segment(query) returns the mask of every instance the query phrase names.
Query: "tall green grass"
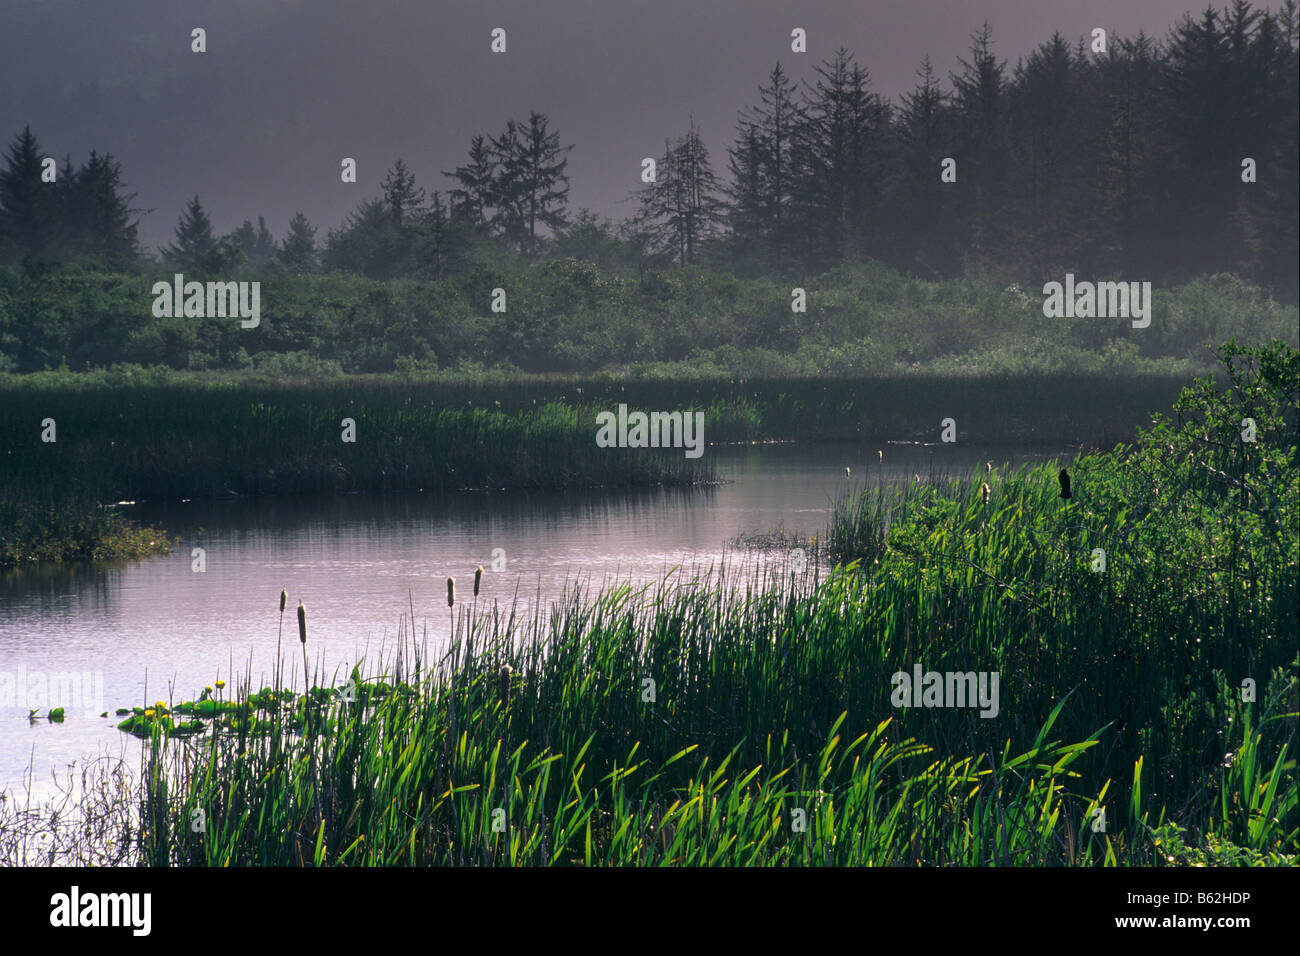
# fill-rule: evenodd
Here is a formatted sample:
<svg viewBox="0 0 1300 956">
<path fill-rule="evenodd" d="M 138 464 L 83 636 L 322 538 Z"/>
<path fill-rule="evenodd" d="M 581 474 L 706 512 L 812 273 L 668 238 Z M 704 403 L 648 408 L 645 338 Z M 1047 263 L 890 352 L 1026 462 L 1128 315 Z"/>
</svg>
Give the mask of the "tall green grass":
<svg viewBox="0 0 1300 956">
<path fill-rule="evenodd" d="M 451 390 L 409 389 L 400 383 L 230 387 L 66 384 L 53 387 L 0 386 L 0 564 L 90 556 L 147 554 L 147 541 L 163 539 L 158 531 L 142 531 L 102 508 L 115 501 L 268 494 L 309 494 L 457 489 L 688 485 L 715 480 L 707 459 L 687 459 L 681 449 L 607 449 L 596 446 L 595 409 L 576 393 L 535 399 L 519 396 L 507 409 L 496 399 L 475 399 Z M 42 421 L 56 422 L 57 442 L 41 442 Z M 342 441 L 344 419 L 354 422 L 356 442 Z"/>
<path fill-rule="evenodd" d="M 345 703 L 323 693 L 287 707 L 274 700 L 262 725 L 246 720 L 187 743 L 151 741 L 141 850 L 149 862 L 209 864 L 1101 864 L 1294 862 L 1300 835 L 1296 763 L 1298 422 L 1300 366 L 1294 350 L 1227 351 L 1229 391 L 1205 382 L 1179 399 L 1177 421 L 1159 421 L 1133 445 L 1073 462 L 1074 498 L 1062 500 L 1052 471 L 1041 468 L 864 492 L 844 502 L 828 537 L 841 563 L 825 576 L 732 583 L 720 578 L 571 594 L 548 613 L 524 620 L 497 607 L 456 617 L 449 654 L 435 662 L 410 638 L 397 691 Z M 890 676 L 917 663 L 926 670 L 999 672 L 1000 714 L 988 720 L 972 708 L 894 708 Z M 1258 442 L 1240 441 L 1243 416 L 1256 419 Z M 198 833 L 188 823 L 200 809 L 210 826 Z M 1095 547 L 1106 549 L 1106 570 L 1093 566 Z"/>
<path fill-rule="evenodd" d="M 573 485 L 691 483 L 708 477 L 707 466 L 685 457 L 680 450 L 659 454 L 598 448 L 594 411 L 561 401 L 519 404 L 510 409 L 452 394 L 419 395 L 400 385 L 335 385 L 234 388 L 149 387 L 25 390 L 5 394 L 0 432 L 15 452 L 0 474 L 29 488 L 52 479 L 74 479 L 94 485 L 111 498 L 175 498 L 232 494 L 372 492 L 425 489 L 564 487 Z M 51 417 L 58 423 L 58 443 L 40 443 L 38 422 Z M 355 421 L 355 442 L 342 441 L 344 419 Z"/>
<path fill-rule="evenodd" d="M 1238 754 L 1252 778 L 1229 786 L 1228 811 L 1160 803 L 1148 758 L 1116 754 L 1119 735 L 1096 704 L 1060 680 L 1003 698 L 1003 720 L 984 721 L 969 711 L 891 709 L 889 674 L 911 663 L 896 634 L 874 630 L 862 613 L 872 599 L 870 582 L 854 570 L 839 570 L 822 582 L 758 581 L 749 591 L 722 580 L 679 582 L 673 574 L 648 588 L 617 587 L 593 596 L 576 590 L 545 614 L 522 620 L 500 609 L 458 616 L 455 645 L 437 661 L 407 634 L 395 689 L 367 681 L 362 667 L 323 683 L 360 688 L 353 701 L 322 690 L 287 704 L 253 694 L 262 715 L 186 741 L 166 741 L 158 728 L 147 750 L 143 854 L 154 865 L 466 865 L 1083 864 L 1163 862 L 1179 827 L 1223 836 L 1238 851 L 1264 860 L 1296 852 L 1295 762 L 1274 754 L 1287 729 L 1275 719 Z M 1268 827 L 1241 827 L 1238 798 L 1266 808 Z M 1177 780 L 1184 793 L 1215 785 L 1217 770 Z M 1106 832 L 1093 830 L 1099 806 L 1107 810 Z M 1088 733 L 1071 736 L 1064 724 L 1093 724 Z M 1275 703 L 1252 709 L 1273 717 Z"/>
<path fill-rule="evenodd" d="M 56 371 L 0 376 L 0 437 L 25 444 L 31 428 L 30 415 L 70 414 L 90 427 L 135 442 L 149 437 L 146 425 L 206 422 L 219 434 L 231 431 L 254 406 L 278 409 L 302 425 L 300 405 L 332 413 L 348 408 L 372 411 L 380 424 L 400 425 L 397 414 L 412 416 L 408 423 L 427 424 L 434 413 L 486 411 L 525 417 L 551 405 L 580 410 L 588 417 L 626 402 L 632 409 L 705 411 L 708 441 L 901 439 L 935 440 L 942 417 L 957 417 L 961 439 L 993 443 L 1094 444 L 1130 437 L 1153 411 L 1168 407 L 1189 380 L 1184 373 L 1080 372 L 1068 375 L 1026 372 L 881 373 L 873 375 L 732 377 L 715 373 L 658 377 L 499 375 L 426 380 L 390 374 L 317 379 L 234 373 L 189 373 L 121 366 L 82 373 Z M 498 450 L 489 445 L 482 454 L 490 460 Z"/>
<path fill-rule="evenodd" d="M 1271 701 L 1274 711 L 1295 711 L 1294 682 L 1300 631 L 1300 476 L 1297 448 L 1300 367 L 1294 349 L 1244 350 L 1225 348 L 1228 390 L 1203 381 L 1180 397 L 1174 420 L 1159 420 L 1133 443 L 1071 462 L 1074 498 L 1061 499 L 1052 469 L 1037 467 L 989 475 L 990 501 L 982 502 L 981 472 L 970 478 L 875 489 L 842 502 L 828 535 L 830 551 L 839 561 L 859 561 L 872 582 L 865 612 L 908 640 L 927 660 L 952 654 L 993 662 L 1010 677 L 1008 707 L 1031 722 L 1040 718 L 1054 694 L 1073 689 L 1083 708 L 1066 710 L 1059 726 L 1068 737 L 1087 734 L 1101 715 L 1117 729 L 1108 759 L 1126 763 L 1141 757 L 1162 770 L 1145 788 L 1157 801 L 1204 810 L 1223 790 L 1205 778 L 1250 745 L 1248 698 Z M 1256 441 L 1242 440 L 1243 421 L 1255 421 Z"/>
</svg>

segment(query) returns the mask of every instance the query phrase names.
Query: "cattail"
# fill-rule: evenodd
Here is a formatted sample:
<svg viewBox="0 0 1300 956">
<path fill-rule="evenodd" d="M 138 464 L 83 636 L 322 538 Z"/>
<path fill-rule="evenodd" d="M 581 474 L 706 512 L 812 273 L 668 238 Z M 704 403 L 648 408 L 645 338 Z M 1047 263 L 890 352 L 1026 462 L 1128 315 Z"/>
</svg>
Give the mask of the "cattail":
<svg viewBox="0 0 1300 956">
<path fill-rule="evenodd" d="M 483 567 L 480 565 L 475 568 L 474 577 L 473 594 L 476 599 L 479 594 L 481 579 L 484 571 Z"/>
<path fill-rule="evenodd" d="M 513 669 L 509 664 L 505 664 L 500 668 L 499 675 L 499 699 L 503 707 L 508 707 L 510 703 L 510 697 Z"/>
<path fill-rule="evenodd" d="M 300 641 L 302 650 L 304 666 L 304 693 L 309 695 L 311 687 L 309 675 L 308 660 L 306 650 L 306 613 L 305 606 L 300 599 L 297 611 Z"/>
<path fill-rule="evenodd" d="M 986 473 L 991 473 L 992 469 L 992 461 L 986 461 L 985 466 L 986 464 Z"/>
<path fill-rule="evenodd" d="M 851 472 L 850 467 L 846 466 L 845 469 L 845 475 L 846 479 L 850 479 Z"/>
<path fill-rule="evenodd" d="M 989 503 L 991 490 L 989 484 L 986 482 L 982 484 L 981 492 L 983 505 L 987 505 Z"/>
<path fill-rule="evenodd" d="M 918 473 L 914 473 L 914 483 L 918 483 L 921 481 L 920 477 Z"/>
<path fill-rule="evenodd" d="M 276 674 L 275 678 L 278 690 L 280 678 L 281 655 L 283 622 L 283 615 L 286 607 L 287 595 L 286 591 L 282 588 L 280 599 L 280 613 L 277 637 L 277 653 Z"/>
<path fill-rule="evenodd" d="M 448 577 L 447 582 L 447 599 L 448 607 L 453 608 L 455 601 L 455 581 L 454 577 Z"/>
<path fill-rule="evenodd" d="M 878 450 L 878 459 L 879 463 L 883 463 L 883 450 Z"/>
</svg>

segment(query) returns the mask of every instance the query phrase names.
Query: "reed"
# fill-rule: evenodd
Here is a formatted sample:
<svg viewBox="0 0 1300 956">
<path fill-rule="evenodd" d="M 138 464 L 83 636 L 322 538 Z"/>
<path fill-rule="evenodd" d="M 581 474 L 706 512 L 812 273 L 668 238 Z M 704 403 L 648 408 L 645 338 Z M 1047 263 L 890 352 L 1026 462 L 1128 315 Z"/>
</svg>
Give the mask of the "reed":
<svg viewBox="0 0 1300 956">
<path fill-rule="evenodd" d="M 297 617 L 300 643 L 302 650 L 304 665 L 304 676 L 305 686 L 311 686 L 305 682 L 309 681 L 310 669 L 308 666 L 308 662 L 306 650 L 307 634 L 306 617 L 306 608 L 302 601 L 300 601 L 297 610 Z"/>
<path fill-rule="evenodd" d="M 1234 732 L 1246 710 L 1226 686 L 1217 700 L 1232 749 L 1253 766 L 1251 782 L 1235 777 L 1225 804 L 1219 765 L 1177 771 L 1171 785 L 1142 773 L 1184 729 L 1175 714 L 1163 740 L 1142 728 L 1150 753 L 1129 749 L 1096 696 L 1064 679 L 1016 687 L 1004 703 L 1004 720 L 984 721 L 971 712 L 891 708 L 889 675 L 912 661 L 903 631 L 878 631 L 871 622 L 891 610 L 879 593 L 881 579 L 842 569 L 816 587 L 743 589 L 721 579 L 683 581 L 672 575 L 647 588 L 618 587 L 593 596 L 578 590 L 531 620 L 493 612 L 467 624 L 480 649 L 446 672 L 390 689 L 381 679 L 359 680 L 361 708 L 347 708 L 314 691 L 321 734 L 216 734 L 196 764 L 155 743 L 169 757 L 170 862 L 201 864 L 425 865 L 1100 864 L 1163 862 L 1167 837 L 1211 833 L 1262 863 L 1296 854 L 1294 719 L 1285 717 L 1286 695 L 1295 693 L 1295 668 L 1278 674 L 1263 688 L 1250 750 Z M 199 806 L 221 821 L 206 834 L 191 834 L 183 824 Z M 1266 803 L 1277 824 L 1253 831 L 1242 821 Z M 958 648 L 926 657 L 941 668 L 966 657 Z M 1092 833 L 1091 812 L 1109 808 L 1108 833 Z M 642 699 L 642 679 L 653 674 L 659 686 L 656 701 Z M 504 810 L 510 826 L 503 835 L 490 827 L 495 810 Z M 1120 688 L 1128 700 L 1140 692 L 1139 681 Z M 1163 664 L 1150 647 L 1143 667 Z M 1064 724 L 1092 728 L 1071 736 Z M 1209 851 L 1204 837 L 1188 853 Z"/>
<path fill-rule="evenodd" d="M 450 626 L 448 644 L 451 657 L 450 680 L 448 699 L 448 709 L 447 730 L 444 740 L 444 759 L 450 775 L 452 763 L 452 754 L 458 743 L 456 716 L 457 691 L 456 678 L 458 667 L 459 646 L 457 640 L 455 621 L 455 578 L 449 576 L 447 580 L 447 605 L 449 610 Z"/>
<path fill-rule="evenodd" d="M 277 636 L 277 650 L 276 659 L 275 680 L 278 686 L 281 679 L 280 674 L 282 658 L 282 642 L 283 620 L 284 612 L 286 608 L 287 598 L 287 591 L 282 588 L 279 601 L 279 624 Z"/>
</svg>

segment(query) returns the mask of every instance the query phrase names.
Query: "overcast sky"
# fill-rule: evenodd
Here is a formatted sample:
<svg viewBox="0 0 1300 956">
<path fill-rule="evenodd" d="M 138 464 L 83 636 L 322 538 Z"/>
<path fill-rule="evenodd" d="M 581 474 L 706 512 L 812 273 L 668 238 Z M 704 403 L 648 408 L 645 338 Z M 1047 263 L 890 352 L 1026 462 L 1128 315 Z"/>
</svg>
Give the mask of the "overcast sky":
<svg viewBox="0 0 1300 956">
<path fill-rule="evenodd" d="M 721 174 L 739 108 L 755 102 L 757 87 L 778 58 L 800 80 L 842 44 L 852 50 L 890 100 L 913 85 L 917 63 L 928 53 L 944 81 L 985 19 L 993 26 L 994 52 L 1011 66 L 1056 29 L 1073 42 L 1097 25 L 1124 37 L 1142 30 L 1161 38 L 1184 13 L 1205 7 L 1190 0 L 783 0 L 218 0 L 0 0 L 0 135 L 6 143 L 29 122 L 47 153 L 81 162 L 92 147 L 117 156 L 139 206 L 154 210 L 142 220 L 141 239 L 150 248 L 169 241 L 185 199 L 197 192 L 222 233 L 262 213 L 279 239 L 294 211 L 303 210 L 323 234 L 378 189 L 386 169 L 401 156 L 427 190 L 448 188 L 440 172 L 462 163 L 472 134 L 499 132 L 506 120 L 538 109 L 570 144 L 571 209 L 585 206 L 617 219 L 631 210 L 623 200 L 637 184 L 641 157 L 661 154 L 665 138 L 681 134 L 693 113 Z M 808 30 L 808 54 L 790 53 L 790 31 L 797 26 Z M 489 52 L 490 30 L 506 28 L 509 50 L 502 56 Z M 358 159 L 358 184 L 340 183 L 340 159 Z M 190 30 L 207 29 L 207 53 L 190 53 Z"/>
</svg>

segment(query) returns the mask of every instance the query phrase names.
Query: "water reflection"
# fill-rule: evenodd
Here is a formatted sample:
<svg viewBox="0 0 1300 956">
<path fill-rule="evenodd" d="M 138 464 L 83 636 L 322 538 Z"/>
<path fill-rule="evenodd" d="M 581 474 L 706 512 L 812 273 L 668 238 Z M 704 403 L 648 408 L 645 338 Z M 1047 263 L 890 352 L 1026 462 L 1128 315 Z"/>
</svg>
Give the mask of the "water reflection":
<svg viewBox="0 0 1300 956">
<path fill-rule="evenodd" d="M 722 557 L 727 542 L 744 533 L 780 529 L 801 534 L 822 534 L 834 500 L 850 486 L 946 473 L 968 474 L 990 456 L 1012 464 L 1056 455 L 947 446 L 886 448 L 883 464 L 875 446 L 753 446 L 713 449 L 726 484 L 707 488 L 280 498 L 145 504 L 132 509 L 137 519 L 163 527 L 182 544 L 169 556 L 138 561 L 28 568 L 0 573 L 0 671 L 102 672 L 106 708 L 169 697 L 186 699 L 217 678 L 249 670 L 257 682 L 274 667 L 280 587 L 308 606 L 310 657 L 331 671 L 393 642 L 401 619 L 413 605 L 417 628 L 438 642 L 448 629 L 444 579 L 456 574 L 466 594 L 476 564 L 505 566 L 486 574 L 479 605 L 548 602 L 574 581 L 652 580 L 674 565 L 706 567 Z M 0 700 L 0 787 L 15 786 L 31 759 L 38 773 L 121 744 L 112 720 L 72 711 L 63 725 L 28 727 L 24 708 Z M 193 571 L 192 549 L 204 549 L 206 571 Z M 286 644 L 297 636 L 292 614 L 286 616 Z"/>
</svg>

